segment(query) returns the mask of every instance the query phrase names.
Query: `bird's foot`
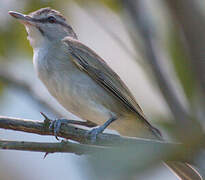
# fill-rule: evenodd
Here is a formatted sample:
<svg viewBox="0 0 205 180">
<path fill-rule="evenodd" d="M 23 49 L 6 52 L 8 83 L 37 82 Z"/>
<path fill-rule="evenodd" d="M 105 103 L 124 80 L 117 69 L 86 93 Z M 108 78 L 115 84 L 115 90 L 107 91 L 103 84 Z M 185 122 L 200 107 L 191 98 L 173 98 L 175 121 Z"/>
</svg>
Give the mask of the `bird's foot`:
<svg viewBox="0 0 205 180">
<path fill-rule="evenodd" d="M 60 128 L 63 122 L 64 123 L 70 123 L 70 121 L 66 119 L 57 119 L 52 121 L 51 122 L 49 128 L 52 129 L 53 129 L 54 135 L 57 140 L 59 140 L 58 135 L 59 131 L 60 133 Z"/>
<path fill-rule="evenodd" d="M 88 131 L 87 136 L 90 136 L 91 142 L 94 143 L 96 142 L 97 138 L 97 136 L 98 134 L 103 132 L 104 130 L 104 126 L 101 126 L 97 128 L 93 128 L 92 130 Z"/>
<path fill-rule="evenodd" d="M 86 134 L 89 135 L 90 135 L 91 141 L 93 143 L 95 143 L 97 139 L 97 136 L 98 134 L 103 132 L 111 123 L 117 119 L 116 116 L 112 115 L 113 116 L 104 123 L 104 124 L 97 128 L 95 128 L 91 130 Z"/>
<path fill-rule="evenodd" d="M 60 119 L 52 120 L 48 118 L 45 114 L 41 112 L 41 114 L 45 119 L 44 118 L 44 123 L 47 127 L 48 124 L 50 130 L 51 129 L 52 129 L 55 137 L 58 141 L 59 140 L 58 135 L 59 131 L 60 133 L 60 128 L 62 124 L 62 123 L 67 124 L 67 123 L 74 124 L 79 124 L 79 122 L 74 120 Z"/>
</svg>

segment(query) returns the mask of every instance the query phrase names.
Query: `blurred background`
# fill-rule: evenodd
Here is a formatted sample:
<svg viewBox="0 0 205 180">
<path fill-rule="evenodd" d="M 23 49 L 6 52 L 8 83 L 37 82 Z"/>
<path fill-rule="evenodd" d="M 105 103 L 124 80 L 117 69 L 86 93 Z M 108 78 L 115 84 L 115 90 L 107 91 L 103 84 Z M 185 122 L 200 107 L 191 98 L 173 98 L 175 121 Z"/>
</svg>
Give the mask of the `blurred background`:
<svg viewBox="0 0 205 180">
<path fill-rule="evenodd" d="M 67 18 L 67 22 L 72 26 L 81 41 L 97 52 L 125 82 L 151 122 L 160 129 L 167 140 L 177 140 L 177 137 L 173 136 L 173 130 L 181 122 L 188 116 L 203 127 L 203 120 L 205 112 L 204 104 L 205 70 L 204 50 L 205 46 L 205 38 L 204 34 L 205 26 L 204 16 L 205 4 L 203 0 L 194 1 L 194 8 L 189 10 L 189 17 L 186 13 L 190 3 L 185 4 L 176 1 L 148 0 L 131 1 L 115 0 L 84 1 L 48 0 L 1 0 L 0 5 L 0 115 L 29 119 L 44 120 L 39 112 L 43 112 L 52 118 L 66 117 L 70 119 L 78 119 L 74 115 L 64 110 L 48 93 L 44 86 L 37 78 L 32 66 L 32 50 L 26 38 L 26 32 L 23 26 L 7 14 L 9 10 L 28 13 L 44 7 L 51 7 L 61 12 Z M 100 179 L 98 174 L 93 170 L 92 166 L 86 156 L 78 156 L 71 154 L 56 153 L 49 155 L 43 160 L 44 153 L 13 151 L 4 151 L 0 150 L 0 180 L 27 179 L 33 180 L 40 179 L 73 179 L 77 180 Z M 175 180 L 177 179 L 171 171 L 161 163 L 140 173 L 133 174 L 131 179 L 149 180 L 160 179 Z M 57 142 L 54 137 L 44 137 L 36 135 L 0 129 L 0 139 L 33 141 L 42 142 Z M 202 170 L 204 161 L 198 157 Z M 156 68 L 159 63 L 162 73 Z M 110 176 L 104 179 L 116 179 Z M 184 19 L 183 15 L 189 18 Z"/>
</svg>

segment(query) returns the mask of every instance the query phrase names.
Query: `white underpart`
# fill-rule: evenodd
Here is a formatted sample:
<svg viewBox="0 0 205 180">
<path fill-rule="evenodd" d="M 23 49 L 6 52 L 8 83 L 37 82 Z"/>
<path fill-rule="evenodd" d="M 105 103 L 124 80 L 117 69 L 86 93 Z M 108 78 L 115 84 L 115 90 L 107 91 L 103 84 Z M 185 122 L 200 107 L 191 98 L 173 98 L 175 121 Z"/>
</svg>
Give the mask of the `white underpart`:
<svg viewBox="0 0 205 180">
<path fill-rule="evenodd" d="M 101 124 L 108 120 L 115 112 L 119 111 L 123 111 L 124 107 L 114 98 L 106 91 L 100 86 L 89 76 L 85 73 L 76 67 L 76 66 L 70 58 L 69 52 L 67 47 L 61 42 L 61 38 L 47 38 L 48 34 L 51 37 L 53 32 L 49 31 L 43 32 L 47 35 L 44 36 L 35 26 L 26 25 L 26 29 L 28 33 L 28 39 L 34 51 L 33 64 L 38 76 L 45 85 L 52 96 L 56 98 L 61 105 L 66 109 L 79 117 L 86 120 L 90 120 Z M 64 37 L 60 30 L 55 30 L 56 37 Z"/>
<path fill-rule="evenodd" d="M 77 68 L 69 59 L 68 55 L 58 43 L 53 45 L 54 42 L 44 41 L 44 45 L 34 48 L 34 67 L 39 77 L 45 85 L 52 96 L 54 96 L 63 107 L 72 113 L 83 119 L 95 120 L 97 116 L 99 121 L 98 123 L 101 124 L 110 118 L 112 112 L 99 103 L 95 102 L 95 96 L 96 98 L 100 95 L 97 94 L 103 94 L 103 89 L 96 84 L 91 78 Z M 111 99 L 109 95 L 105 95 L 104 99 Z"/>
<path fill-rule="evenodd" d="M 27 39 L 28 39 L 30 43 L 33 48 L 36 48 L 43 44 L 44 44 L 45 39 L 42 35 L 40 31 L 34 26 L 30 25 L 25 25 L 27 33 L 28 33 Z"/>
</svg>

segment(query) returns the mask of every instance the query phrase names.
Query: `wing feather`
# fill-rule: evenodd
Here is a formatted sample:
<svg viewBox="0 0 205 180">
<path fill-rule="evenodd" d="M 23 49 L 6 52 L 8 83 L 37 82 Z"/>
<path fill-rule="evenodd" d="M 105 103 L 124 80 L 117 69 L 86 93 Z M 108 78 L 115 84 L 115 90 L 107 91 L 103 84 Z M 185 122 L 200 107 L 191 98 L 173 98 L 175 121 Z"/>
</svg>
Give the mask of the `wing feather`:
<svg viewBox="0 0 205 180">
<path fill-rule="evenodd" d="M 159 131 L 150 124 L 146 119 L 144 114 L 142 110 L 136 101 L 134 97 L 127 87 L 120 78 L 107 64 L 107 63 L 92 50 L 77 40 L 69 37 L 68 38 L 67 36 L 65 41 L 69 48 L 70 53 L 72 56 L 71 58 L 76 65 L 82 70 L 84 71 L 98 83 L 104 88 L 109 91 L 109 92 L 129 109 L 134 112 L 135 112 L 139 119 L 143 121 L 153 132 L 155 134 L 161 135 Z"/>
</svg>

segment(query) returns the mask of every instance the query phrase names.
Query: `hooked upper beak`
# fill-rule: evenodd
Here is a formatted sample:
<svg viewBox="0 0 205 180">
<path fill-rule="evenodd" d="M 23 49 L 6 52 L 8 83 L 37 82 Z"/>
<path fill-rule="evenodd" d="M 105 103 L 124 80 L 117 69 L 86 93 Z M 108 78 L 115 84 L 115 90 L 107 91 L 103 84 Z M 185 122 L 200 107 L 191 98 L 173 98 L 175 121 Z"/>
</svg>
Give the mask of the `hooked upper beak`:
<svg viewBox="0 0 205 180">
<path fill-rule="evenodd" d="M 27 24 L 32 25 L 36 25 L 34 23 L 34 19 L 31 17 L 27 15 L 24 15 L 24 14 L 12 11 L 7 12 L 13 17 L 17 19 L 22 23 L 26 25 Z"/>
</svg>

